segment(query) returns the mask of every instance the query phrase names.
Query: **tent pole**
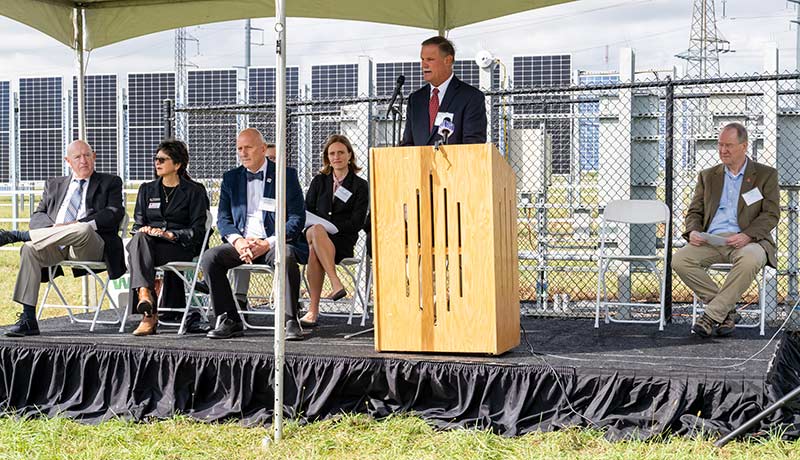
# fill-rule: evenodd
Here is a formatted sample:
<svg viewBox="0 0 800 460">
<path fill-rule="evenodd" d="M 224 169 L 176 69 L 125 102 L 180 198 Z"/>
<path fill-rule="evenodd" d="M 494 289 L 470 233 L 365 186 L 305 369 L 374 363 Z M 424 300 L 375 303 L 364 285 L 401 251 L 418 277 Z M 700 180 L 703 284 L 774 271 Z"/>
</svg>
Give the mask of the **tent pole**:
<svg viewBox="0 0 800 460">
<path fill-rule="evenodd" d="M 274 364 L 275 372 L 274 387 L 273 434 L 275 442 L 281 441 L 283 433 L 284 358 L 285 336 L 285 301 L 287 297 L 286 286 L 286 170 L 287 151 L 286 146 L 286 72 L 285 52 L 286 46 L 285 17 L 285 0 L 276 0 L 275 30 L 276 34 L 276 148 L 276 205 L 275 222 L 276 244 L 275 263 L 274 354 Z"/>
<path fill-rule="evenodd" d="M 75 96 L 77 99 L 77 117 L 78 139 L 86 141 L 85 110 L 85 91 L 84 87 L 85 81 L 85 63 L 84 40 L 84 9 L 81 7 L 74 9 L 75 46 L 77 65 L 77 93 Z"/>
</svg>

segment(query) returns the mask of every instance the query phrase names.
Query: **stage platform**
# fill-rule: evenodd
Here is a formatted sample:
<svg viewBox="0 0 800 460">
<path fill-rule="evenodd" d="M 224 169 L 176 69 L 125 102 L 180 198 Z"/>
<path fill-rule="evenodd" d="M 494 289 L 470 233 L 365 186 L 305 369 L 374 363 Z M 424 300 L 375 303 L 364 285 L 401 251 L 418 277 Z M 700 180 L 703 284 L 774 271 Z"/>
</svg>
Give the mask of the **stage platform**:
<svg viewBox="0 0 800 460">
<path fill-rule="evenodd" d="M 774 329 L 761 338 L 755 329 L 738 329 L 732 337 L 703 340 L 689 334 L 689 325 L 669 325 L 660 333 L 656 326 L 613 324 L 594 329 L 592 321 L 524 318 L 522 345 L 501 356 L 376 353 L 371 333 L 345 340 L 344 336 L 362 329 L 339 318 L 324 318 L 303 342 L 287 342 L 285 414 L 309 422 L 345 412 L 364 412 L 380 418 L 399 412 L 413 412 L 439 427 L 485 427 L 508 436 L 575 425 L 605 429 L 610 439 L 645 438 L 664 433 L 728 432 L 800 383 L 800 337 L 781 334 L 770 344 Z M 174 329 L 162 328 L 157 336 L 136 338 L 129 334 L 137 324 L 131 320 L 124 335 L 101 325 L 91 334 L 87 325 L 71 325 L 64 316 L 40 322 L 41 337 L 0 338 L 1 379 L 0 398 L 6 411 L 22 414 L 64 415 L 92 423 L 113 417 L 141 420 L 181 413 L 206 421 L 237 419 L 249 424 L 270 422 L 272 403 L 273 335 L 268 331 L 247 331 L 245 337 L 214 342 L 201 335 L 176 336 Z M 777 423 L 794 423 L 798 413 L 793 409 L 780 412 L 759 427 L 764 430 Z M 797 428 L 789 427 L 788 436 L 795 436 Z"/>
</svg>

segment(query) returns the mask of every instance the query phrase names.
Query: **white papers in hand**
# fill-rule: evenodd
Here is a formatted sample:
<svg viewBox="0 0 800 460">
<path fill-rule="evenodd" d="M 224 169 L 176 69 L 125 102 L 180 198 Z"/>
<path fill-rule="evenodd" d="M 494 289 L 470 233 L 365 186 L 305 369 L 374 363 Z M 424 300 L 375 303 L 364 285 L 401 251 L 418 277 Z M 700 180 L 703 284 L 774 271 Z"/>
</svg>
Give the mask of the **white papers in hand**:
<svg viewBox="0 0 800 460">
<path fill-rule="evenodd" d="M 334 234 L 338 233 L 338 228 L 333 224 L 331 222 L 308 211 L 306 211 L 305 229 L 313 225 L 322 225 L 329 234 Z"/>
<path fill-rule="evenodd" d="M 723 246 L 727 245 L 726 241 L 726 237 L 705 232 L 701 232 L 700 235 L 707 243 L 713 246 Z"/>
</svg>

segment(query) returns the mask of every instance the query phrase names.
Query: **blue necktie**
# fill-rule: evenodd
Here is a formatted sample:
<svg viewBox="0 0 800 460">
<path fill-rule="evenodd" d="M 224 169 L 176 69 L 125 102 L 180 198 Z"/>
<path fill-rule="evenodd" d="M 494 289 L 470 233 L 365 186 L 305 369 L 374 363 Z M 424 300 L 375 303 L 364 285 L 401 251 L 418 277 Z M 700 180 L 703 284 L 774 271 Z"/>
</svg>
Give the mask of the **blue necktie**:
<svg viewBox="0 0 800 460">
<path fill-rule="evenodd" d="M 68 223 L 73 222 L 77 220 L 78 213 L 81 206 L 83 195 L 83 188 L 87 180 L 84 179 L 79 180 L 79 186 L 74 192 L 70 199 L 65 215 L 64 223 Z"/>
<path fill-rule="evenodd" d="M 264 174 L 263 171 L 258 171 L 257 173 L 253 173 L 249 171 L 246 171 L 247 182 L 249 182 L 255 180 L 259 180 L 263 181 Z"/>
</svg>

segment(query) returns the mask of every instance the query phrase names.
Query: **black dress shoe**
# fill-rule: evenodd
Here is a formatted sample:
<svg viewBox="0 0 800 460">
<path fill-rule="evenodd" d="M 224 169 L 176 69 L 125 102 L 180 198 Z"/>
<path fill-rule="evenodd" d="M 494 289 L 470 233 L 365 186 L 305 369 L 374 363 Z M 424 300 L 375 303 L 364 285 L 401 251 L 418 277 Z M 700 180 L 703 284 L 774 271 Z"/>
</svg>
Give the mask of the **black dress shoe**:
<svg viewBox="0 0 800 460">
<path fill-rule="evenodd" d="M 36 319 L 28 319 L 26 315 L 19 313 L 17 322 L 13 325 L 5 332 L 5 336 L 10 337 L 38 336 L 40 333 Z"/>
<path fill-rule="evenodd" d="M 241 321 L 235 321 L 227 316 L 227 313 L 223 313 L 217 327 L 207 333 L 207 337 L 213 339 L 226 339 L 236 337 L 240 337 L 244 335 L 244 329 Z"/>
<path fill-rule="evenodd" d="M 203 320 L 200 314 L 195 312 L 195 313 L 190 314 L 186 321 L 185 328 L 186 333 L 194 334 L 203 333 L 208 333 L 210 330 L 210 326 L 208 322 Z"/>
<path fill-rule="evenodd" d="M 337 301 L 345 297 L 346 297 L 347 293 L 345 289 L 343 288 L 336 292 L 331 295 L 331 296 L 327 298 L 327 300 L 336 301 Z"/>
<path fill-rule="evenodd" d="M 291 341 L 300 341 L 304 340 L 304 336 L 302 330 L 300 326 L 296 320 L 287 320 L 286 323 L 286 331 L 285 336 L 286 340 Z"/>
</svg>

